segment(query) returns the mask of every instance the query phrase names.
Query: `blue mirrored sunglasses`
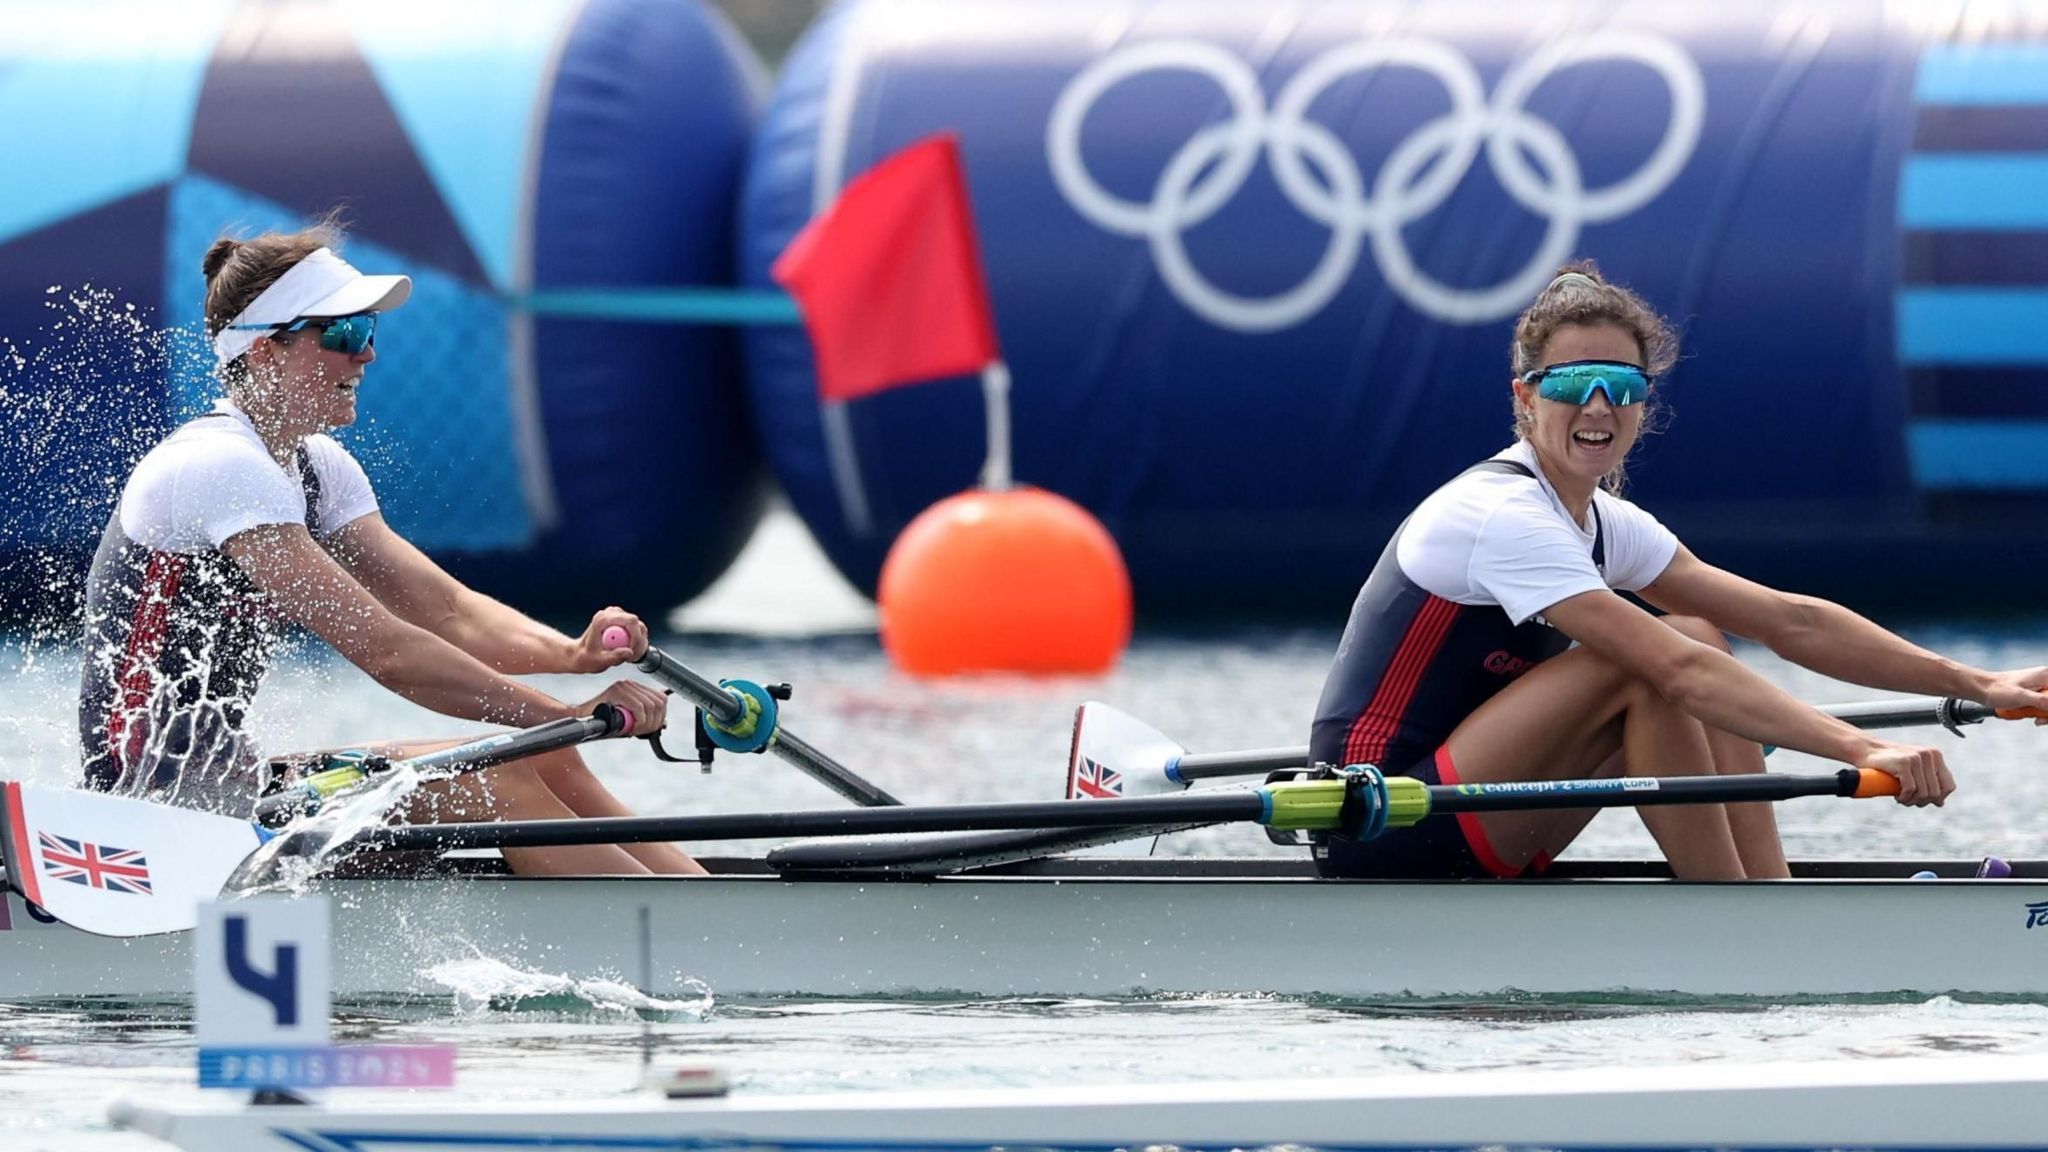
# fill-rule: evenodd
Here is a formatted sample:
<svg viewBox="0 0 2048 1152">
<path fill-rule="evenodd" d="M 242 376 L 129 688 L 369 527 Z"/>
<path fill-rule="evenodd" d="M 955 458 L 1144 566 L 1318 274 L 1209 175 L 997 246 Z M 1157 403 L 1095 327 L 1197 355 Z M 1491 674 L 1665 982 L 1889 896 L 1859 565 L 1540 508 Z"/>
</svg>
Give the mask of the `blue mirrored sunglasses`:
<svg viewBox="0 0 2048 1152">
<path fill-rule="evenodd" d="M 347 316 L 328 318 L 302 318 L 287 322 L 272 324 L 237 325 L 236 328 L 257 328 L 271 330 L 274 337 L 305 329 L 313 329 L 320 333 L 321 348 L 356 356 L 373 345 L 377 318 L 375 313 L 360 313 Z"/>
<path fill-rule="evenodd" d="M 1602 391 L 1611 405 L 1624 406 L 1641 403 L 1647 396 L 1651 380 L 1641 367 L 1624 362 L 1588 360 L 1553 365 L 1533 371 L 1522 377 L 1524 383 L 1539 385 L 1539 397 L 1581 406 L 1588 401 L 1595 389 Z"/>
</svg>

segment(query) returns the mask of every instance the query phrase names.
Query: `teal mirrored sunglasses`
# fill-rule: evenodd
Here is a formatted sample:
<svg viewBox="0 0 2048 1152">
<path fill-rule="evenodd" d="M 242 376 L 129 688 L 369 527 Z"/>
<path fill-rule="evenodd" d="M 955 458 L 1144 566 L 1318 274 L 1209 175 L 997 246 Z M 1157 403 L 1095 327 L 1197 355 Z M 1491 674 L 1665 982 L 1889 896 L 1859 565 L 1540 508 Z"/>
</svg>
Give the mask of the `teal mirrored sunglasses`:
<svg viewBox="0 0 2048 1152">
<path fill-rule="evenodd" d="M 1611 405 L 1624 406 L 1640 403 L 1646 398 L 1651 379 L 1641 367 L 1624 362 L 1597 360 L 1586 360 L 1561 363 L 1532 371 L 1521 378 L 1524 383 L 1538 385 L 1540 398 L 1580 405 L 1587 403 L 1595 389 L 1602 391 Z"/>
<path fill-rule="evenodd" d="M 277 336 L 304 329 L 319 331 L 321 348 L 354 356 L 373 346 L 377 317 L 375 313 L 358 313 L 346 316 L 329 318 L 302 318 L 282 323 L 235 325 L 239 329 L 267 329 Z"/>
</svg>

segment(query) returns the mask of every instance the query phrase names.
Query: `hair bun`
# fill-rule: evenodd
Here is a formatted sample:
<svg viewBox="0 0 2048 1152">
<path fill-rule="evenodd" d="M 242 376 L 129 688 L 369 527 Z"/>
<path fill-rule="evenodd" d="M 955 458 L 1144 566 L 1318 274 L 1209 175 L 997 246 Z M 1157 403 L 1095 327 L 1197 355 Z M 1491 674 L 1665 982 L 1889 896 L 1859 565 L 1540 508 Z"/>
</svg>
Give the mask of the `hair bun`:
<svg viewBox="0 0 2048 1152">
<path fill-rule="evenodd" d="M 243 246 L 240 241 L 230 238 L 222 238 L 214 243 L 207 251 L 202 262 L 202 272 L 207 280 L 211 281 L 232 256 Z"/>
</svg>

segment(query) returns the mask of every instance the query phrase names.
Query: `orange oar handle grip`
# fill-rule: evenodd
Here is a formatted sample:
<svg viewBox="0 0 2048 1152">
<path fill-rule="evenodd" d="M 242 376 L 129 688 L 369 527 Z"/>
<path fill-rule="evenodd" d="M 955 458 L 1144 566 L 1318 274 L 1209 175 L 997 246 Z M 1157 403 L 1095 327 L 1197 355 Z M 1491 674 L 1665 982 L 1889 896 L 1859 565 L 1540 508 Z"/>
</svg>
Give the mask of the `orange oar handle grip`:
<svg viewBox="0 0 2048 1152">
<path fill-rule="evenodd" d="M 1852 796 L 1856 798 L 1869 798 L 1899 795 L 1900 785 L 1898 778 L 1889 773 L 1875 769 L 1857 769 L 1858 782 Z"/>
<path fill-rule="evenodd" d="M 1999 709 L 1995 711 L 1996 717 L 2003 720 L 2036 719 L 2048 718 L 2048 710 L 2033 708 L 2015 708 L 2013 709 Z"/>
</svg>

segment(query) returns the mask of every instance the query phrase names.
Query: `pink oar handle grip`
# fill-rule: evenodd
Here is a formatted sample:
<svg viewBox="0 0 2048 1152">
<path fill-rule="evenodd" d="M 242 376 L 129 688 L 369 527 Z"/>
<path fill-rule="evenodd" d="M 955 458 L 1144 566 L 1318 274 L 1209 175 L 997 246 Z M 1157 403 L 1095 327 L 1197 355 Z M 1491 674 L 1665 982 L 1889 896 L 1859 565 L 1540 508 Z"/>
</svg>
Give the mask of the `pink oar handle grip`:
<svg viewBox="0 0 2048 1152">
<path fill-rule="evenodd" d="M 613 705 L 621 719 L 621 726 L 618 734 L 629 736 L 633 733 L 636 723 L 636 717 L 631 709 L 620 705 Z"/>
<path fill-rule="evenodd" d="M 623 626 L 614 625 L 605 629 L 601 636 L 602 645 L 608 650 L 630 647 L 631 639 L 627 630 Z"/>
</svg>

